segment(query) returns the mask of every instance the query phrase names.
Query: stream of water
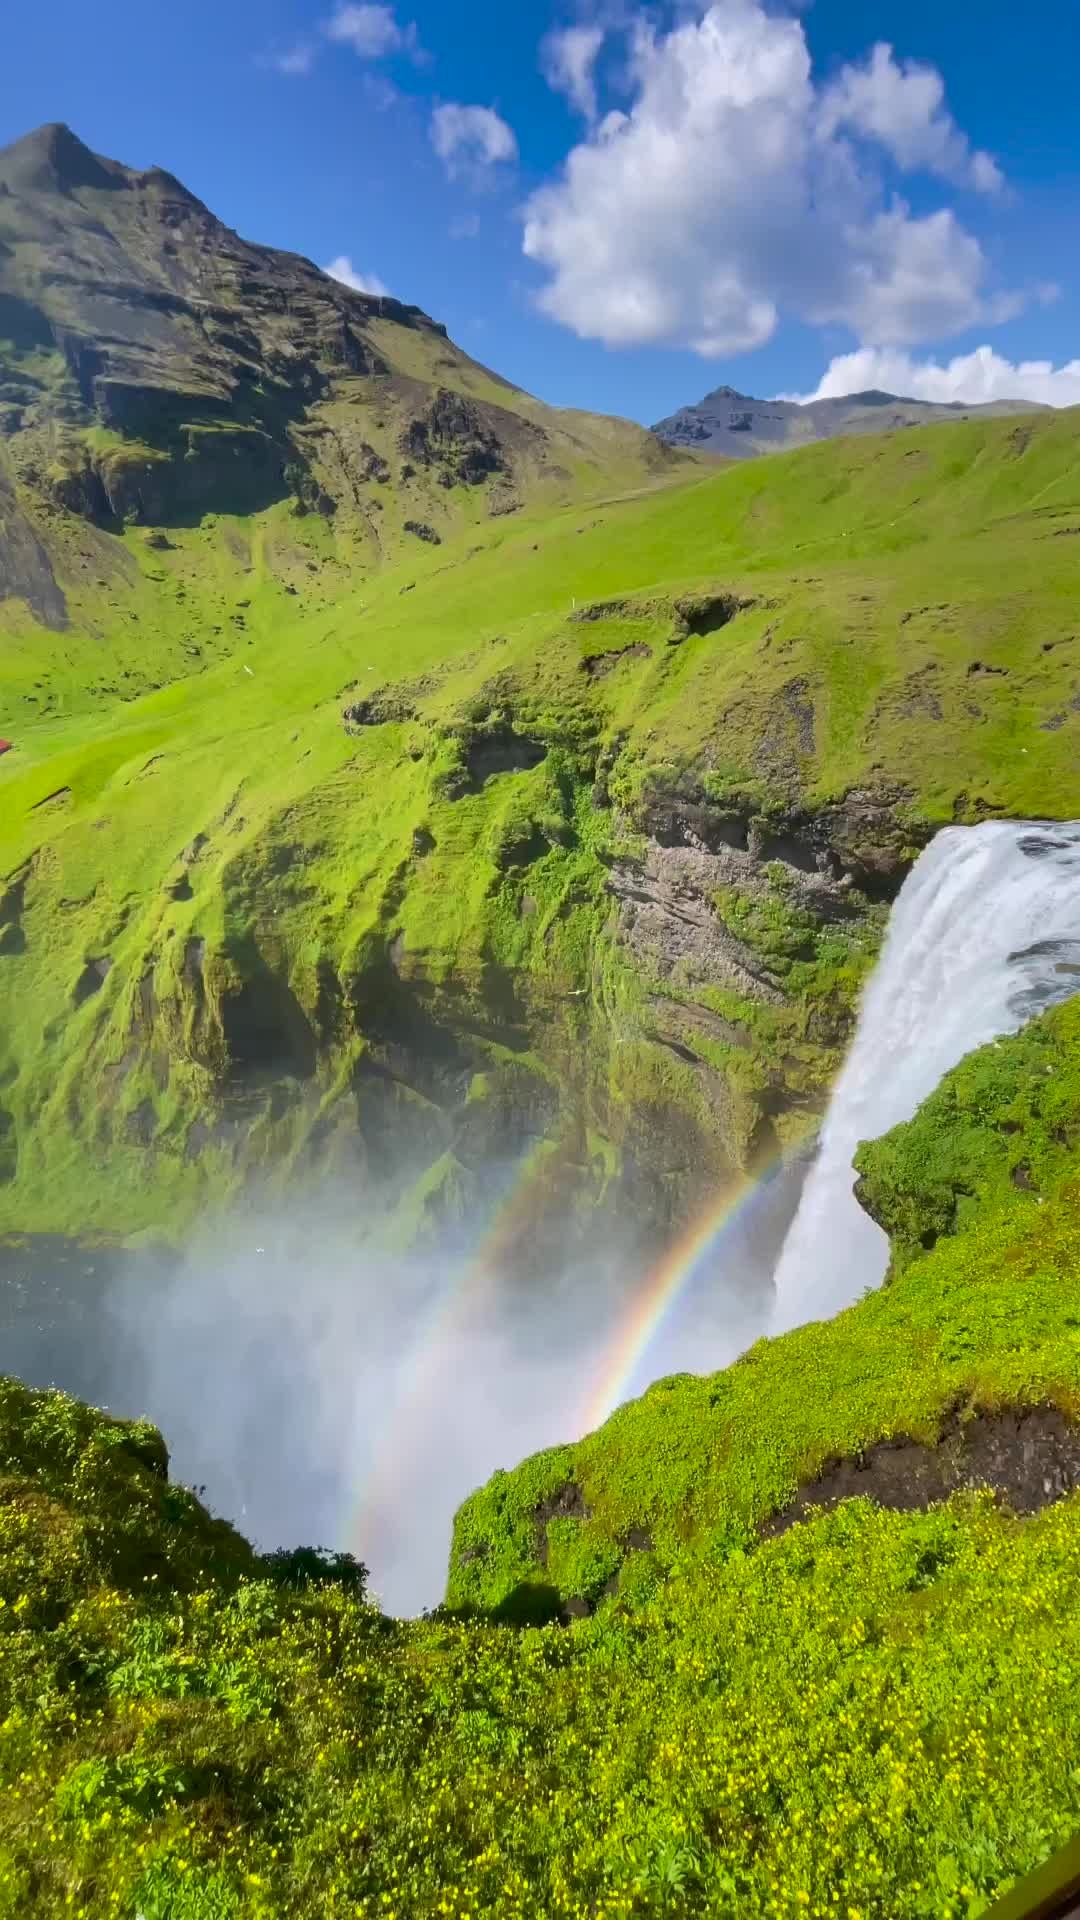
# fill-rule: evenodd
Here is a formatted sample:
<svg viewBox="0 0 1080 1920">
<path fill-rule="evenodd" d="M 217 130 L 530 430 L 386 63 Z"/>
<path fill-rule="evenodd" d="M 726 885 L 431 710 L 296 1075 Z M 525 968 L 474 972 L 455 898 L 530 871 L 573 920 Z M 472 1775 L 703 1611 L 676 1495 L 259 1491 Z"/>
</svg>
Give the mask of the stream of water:
<svg viewBox="0 0 1080 1920">
<path fill-rule="evenodd" d="M 939 833 L 911 870 L 893 909 L 883 951 L 864 998 L 851 1051 L 832 1095 L 815 1160 L 775 1270 L 775 1299 L 770 1334 L 833 1315 L 882 1282 L 889 1257 L 886 1236 L 854 1200 L 853 1156 L 860 1141 L 876 1137 L 912 1115 L 946 1073 L 968 1052 L 1025 1024 L 1037 1012 L 1080 991 L 1080 824 L 989 822 L 974 828 L 950 828 Z"/>
</svg>

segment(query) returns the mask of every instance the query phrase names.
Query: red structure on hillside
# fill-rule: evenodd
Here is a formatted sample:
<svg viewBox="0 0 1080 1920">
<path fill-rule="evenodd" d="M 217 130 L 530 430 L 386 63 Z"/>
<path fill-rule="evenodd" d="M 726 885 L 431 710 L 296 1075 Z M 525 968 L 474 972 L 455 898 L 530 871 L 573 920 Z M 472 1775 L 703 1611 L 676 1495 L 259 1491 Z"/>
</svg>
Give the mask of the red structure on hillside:
<svg viewBox="0 0 1080 1920">
<path fill-rule="evenodd" d="M 0 738 L 0 756 L 13 749 L 13 743 L 6 739 Z"/>
</svg>

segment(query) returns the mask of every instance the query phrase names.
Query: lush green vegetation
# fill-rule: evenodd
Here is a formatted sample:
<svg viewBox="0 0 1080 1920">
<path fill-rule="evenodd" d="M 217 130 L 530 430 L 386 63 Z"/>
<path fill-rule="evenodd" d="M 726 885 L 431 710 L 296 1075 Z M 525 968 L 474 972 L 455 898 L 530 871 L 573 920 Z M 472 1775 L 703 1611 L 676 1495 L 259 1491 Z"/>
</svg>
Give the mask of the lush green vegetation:
<svg viewBox="0 0 1080 1920">
<path fill-rule="evenodd" d="M 939 1239 L 1005 1203 L 1015 1189 L 1034 1195 L 1040 1206 L 1071 1164 L 1080 1143 L 1080 1000 L 1074 999 L 1034 1021 L 1016 1037 L 992 1043 L 970 1054 L 924 1104 L 915 1120 L 862 1147 L 858 1159 L 860 1201 L 890 1235 L 894 1273 Z"/>
<path fill-rule="evenodd" d="M 923 1512 L 893 1513 L 856 1499 L 763 1540 L 757 1528 L 827 1461 L 902 1432 L 932 1442 L 947 1411 L 1053 1403 L 1072 1417 L 1080 1404 L 1080 1181 L 1064 1147 L 1042 1161 L 1038 1141 L 1075 1128 L 1078 1106 L 1050 1089 L 1076 1069 L 1076 1002 L 958 1068 L 913 1123 L 885 1143 L 914 1204 L 924 1139 L 946 1106 L 986 1131 L 985 1152 L 957 1155 L 964 1180 L 977 1160 L 981 1205 L 950 1217 L 935 1248 L 838 1320 L 759 1345 L 724 1374 L 661 1382 L 585 1440 L 498 1476 L 464 1505 L 456 1527 L 447 1607 L 419 1622 L 388 1621 L 365 1597 L 361 1568 L 308 1553 L 261 1560 L 167 1479 L 156 1435 L 7 1383 L 0 1402 L 0 1914 L 210 1920 L 296 1915 L 387 1916 L 798 1915 L 966 1920 L 1069 1836 L 1080 1815 L 1074 1732 L 1080 1685 L 1080 1537 L 1075 1496 L 1022 1520 L 975 1492 Z M 998 1177 L 990 1141 L 1010 1165 L 1024 1146 L 1041 1192 Z M 577 1595 L 595 1610 L 565 1627 L 551 1615 Z"/>
<path fill-rule="evenodd" d="M 539 1454 L 512 1473 L 498 1474 L 464 1504 L 457 1518 L 448 1595 L 455 1604 L 524 1613 L 577 1598 L 593 1604 L 614 1573 L 635 1582 L 752 1546 L 760 1523 L 779 1510 L 834 1457 L 856 1456 L 877 1441 L 904 1434 L 932 1444 L 954 1410 L 1052 1402 L 1070 1413 L 1080 1400 L 1080 1312 L 1077 1292 L 1079 1191 L 1074 1167 L 1063 1183 L 1043 1194 L 1020 1192 L 982 1207 L 970 1232 L 944 1239 L 888 1287 L 829 1322 L 814 1323 L 778 1341 L 761 1341 L 721 1376 L 663 1379 L 579 1443 Z M 567 1488 L 576 1489 L 575 1512 L 539 1530 L 535 1515 Z"/>
</svg>

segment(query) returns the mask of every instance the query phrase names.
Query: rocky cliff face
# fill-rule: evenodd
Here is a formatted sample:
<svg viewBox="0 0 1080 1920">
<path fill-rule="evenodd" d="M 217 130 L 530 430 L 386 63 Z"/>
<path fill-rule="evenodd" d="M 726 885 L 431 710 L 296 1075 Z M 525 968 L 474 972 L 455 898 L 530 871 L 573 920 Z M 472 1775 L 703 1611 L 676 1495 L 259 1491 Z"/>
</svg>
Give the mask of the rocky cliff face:
<svg viewBox="0 0 1080 1920">
<path fill-rule="evenodd" d="M 799 1145 L 813 1128 L 891 897 L 912 855 L 902 792 L 857 793 L 818 811 L 710 792 L 704 766 L 631 793 L 619 739 L 603 744 L 603 708 L 577 709 L 543 705 L 505 668 L 446 716 L 446 692 L 428 683 L 386 685 L 340 709 L 341 735 L 356 748 L 348 779 L 247 835 L 243 785 L 163 871 L 160 896 L 112 924 L 68 979 L 68 1007 L 53 1026 L 80 1031 L 80 1074 L 37 1110 L 37 1124 L 90 1132 L 106 1162 L 137 1162 L 151 1188 L 239 1187 L 279 1175 L 317 1182 L 404 1241 L 467 1242 L 481 1221 L 500 1214 L 500 1257 L 537 1274 L 619 1241 L 660 1249 L 719 1191 Z M 39 973 L 68 898 L 63 865 L 37 854 L 11 876 L 0 905 L 6 949 Z M 362 847 L 381 811 L 389 834 L 366 884 L 343 896 L 335 877 L 343 851 Z M 10 1177 L 36 1153 L 23 1117 L 11 1117 Z M 650 601 L 653 619 L 670 629 L 678 610 Z M 355 820 L 357 778 L 368 810 Z"/>
<path fill-rule="evenodd" d="M 93 155 L 62 125 L 43 128 L 0 154 L 0 319 L 13 347 L 2 388 L 3 426 L 10 436 L 51 428 L 48 467 L 23 471 L 67 509 L 101 520 L 133 518 L 155 525 L 216 508 L 245 512 L 292 492 L 299 501 L 312 486 L 307 464 L 290 438 L 290 428 L 330 391 L 334 377 L 387 371 L 366 332 L 376 314 L 437 340 L 445 332 L 415 309 L 354 294 L 299 257 L 249 245 L 232 233 L 172 176 L 156 168 L 141 173 Z M 80 437 L 79 429 L 98 429 L 99 445 Z"/>
</svg>

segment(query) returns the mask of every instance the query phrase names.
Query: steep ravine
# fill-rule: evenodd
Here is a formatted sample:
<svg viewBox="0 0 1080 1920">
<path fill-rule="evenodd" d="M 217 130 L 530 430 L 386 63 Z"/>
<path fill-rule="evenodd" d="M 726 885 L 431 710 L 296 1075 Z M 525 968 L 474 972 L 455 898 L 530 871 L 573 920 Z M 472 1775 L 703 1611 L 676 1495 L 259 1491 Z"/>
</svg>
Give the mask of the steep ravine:
<svg viewBox="0 0 1080 1920">
<path fill-rule="evenodd" d="M 358 1218 L 401 1244 L 471 1234 L 513 1186 L 525 1245 L 546 1260 L 537 1219 L 573 1240 L 622 1220 L 667 1243 L 738 1181 L 805 1143 L 819 1120 L 892 899 L 921 847 L 941 824 L 1073 811 L 1076 636 L 1062 630 L 1074 550 L 1036 510 L 1010 514 L 1008 537 L 987 532 L 984 495 L 1039 499 L 1074 469 L 1075 425 L 1051 417 L 1020 444 L 994 426 L 927 433 L 927 447 L 819 448 L 777 462 L 765 492 L 748 467 L 664 495 L 617 498 L 461 538 L 350 591 L 289 614 L 261 595 L 259 571 L 282 531 L 276 511 L 198 529 L 199 555 L 163 529 L 99 533 L 117 568 L 152 560 L 144 611 L 178 596 L 196 565 L 229 557 L 232 638 L 192 621 L 204 657 L 148 694 L 127 686 L 128 643 L 143 658 L 153 634 L 112 606 L 100 631 L 125 636 L 106 681 L 82 632 L 39 629 L 16 660 L 18 687 L 44 649 L 73 698 L 63 720 L 45 703 L 0 766 L 4 802 L 0 924 L 0 1230 L 182 1237 L 190 1222 L 243 1197 L 319 1183 Z M 906 548 L 883 551 L 870 482 L 905 515 Z M 463 416 L 430 400 L 424 449 L 442 457 Z M 799 528 L 833 556 L 815 574 L 789 572 Z M 863 515 L 858 553 L 833 504 L 840 459 L 854 466 L 842 517 Z M 936 460 L 941 503 L 931 514 L 908 496 Z M 958 550 L 971 566 L 948 600 Z M 944 507 L 968 544 L 942 537 Z"/>
</svg>

